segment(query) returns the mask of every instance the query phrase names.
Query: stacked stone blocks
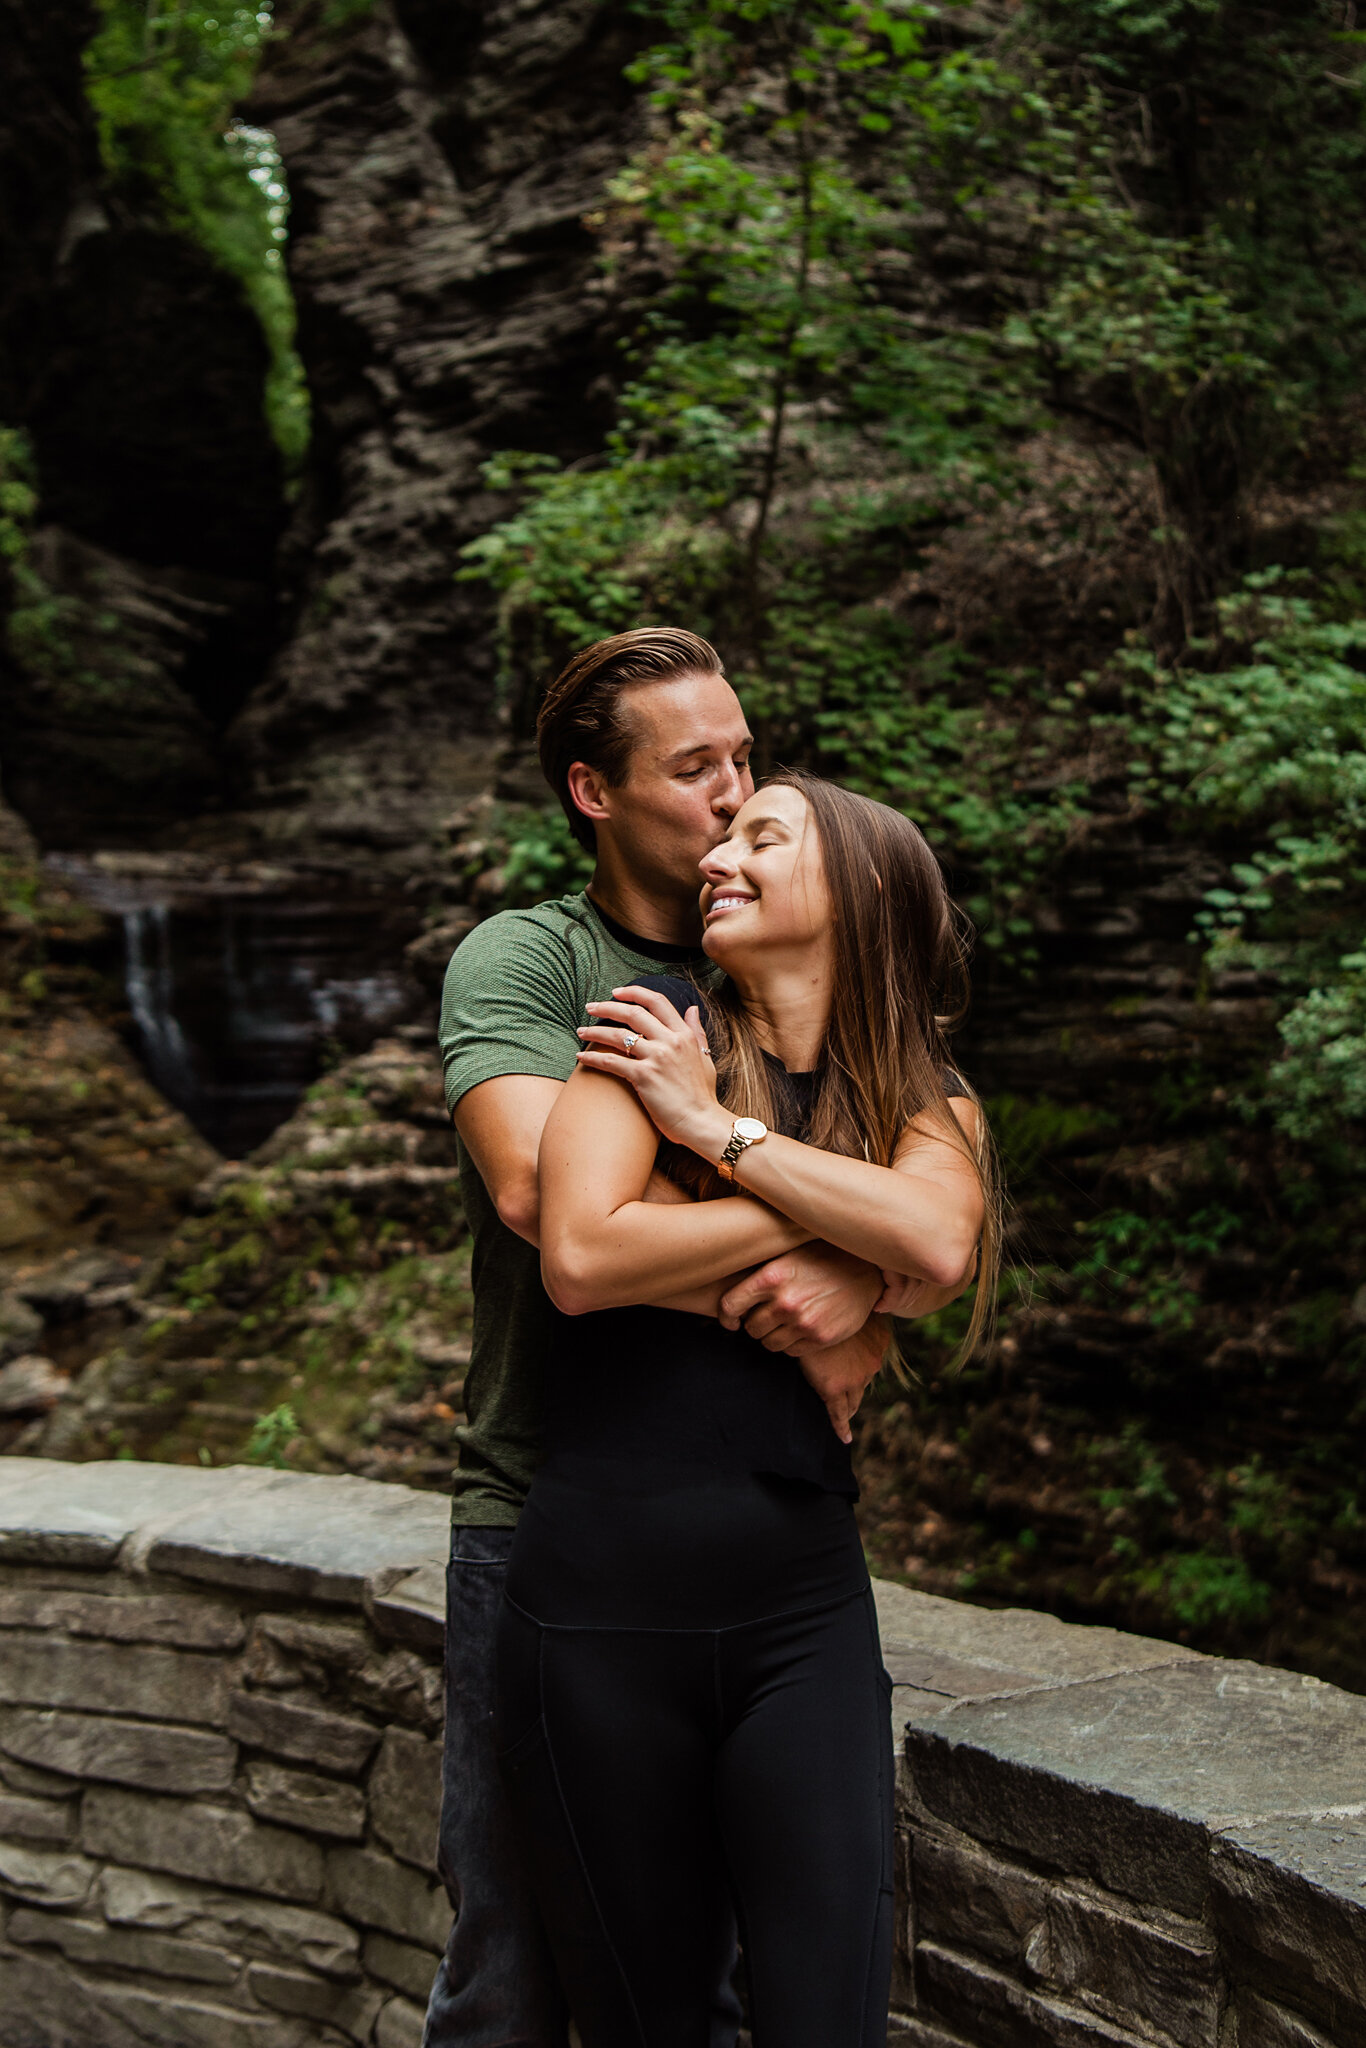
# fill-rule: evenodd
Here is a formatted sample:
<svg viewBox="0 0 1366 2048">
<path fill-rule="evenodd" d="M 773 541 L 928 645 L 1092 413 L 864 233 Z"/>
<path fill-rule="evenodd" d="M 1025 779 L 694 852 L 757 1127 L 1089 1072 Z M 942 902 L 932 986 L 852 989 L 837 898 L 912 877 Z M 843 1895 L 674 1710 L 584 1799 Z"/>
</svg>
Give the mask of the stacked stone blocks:
<svg viewBox="0 0 1366 2048">
<path fill-rule="evenodd" d="M 0 1461 L 0 2042 L 7 2048 L 324 2048 L 419 2048 L 425 2002 L 451 1917 L 435 1868 L 441 1729 L 441 1569 L 448 1504 L 407 1490 L 246 1470 L 223 1473 L 127 1465 L 65 1466 L 20 1459 Z"/>
<path fill-rule="evenodd" d="M 1043 1615 L 926 1608 L 921 1596 L 881 1589 L 884 1644 L 904 1734 L 898 1977 L 892 2041 L 918 2048 L 1366 2048 L 1366 1700 L 1297 1674 L 1198 1655 L 1102 1629 L 1069 1628 Z"/>
</svg>

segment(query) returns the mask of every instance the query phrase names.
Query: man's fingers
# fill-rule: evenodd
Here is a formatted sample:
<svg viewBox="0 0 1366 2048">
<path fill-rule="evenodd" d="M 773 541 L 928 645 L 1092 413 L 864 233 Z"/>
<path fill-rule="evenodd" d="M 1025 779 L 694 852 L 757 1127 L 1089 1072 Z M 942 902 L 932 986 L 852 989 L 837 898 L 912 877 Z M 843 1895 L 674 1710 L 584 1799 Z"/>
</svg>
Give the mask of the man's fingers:
<svg viewBox="0 0 1366 2048">
<path fill-rule="evenodd" d="M 719 1306 L 723 1323 L 729 1328 L 734 1328 L 760 1301 L 768 1298 L 773 1293 L 773 1284 L 762 1279 L 764 1269 L 760 1268 L 744 1277 L 722 1297 Z"/>
<path fill-rule="evenodd" d="M 850 1427 L 850 1418 L 853 1411 L 850 1405 L 848 1395 L 842 1392 L 830 1396 L 826 1401 L 827 1411 L 833 1428 L 841 1441 L 849 1445 L 852 1441 L 852 1431 Z"/>
<path fill-rule="evenodd" d="M 809 1347 L 809 1337 L 796 1325 L 786 1322 L 773 1325 L 768 1334 L 759 1340 L 766 1349 L 775 1352 L 795 1352 Z M 748 1323 L 744 1326 L 749 1330 L 752 1326 Z"/>
</svg>

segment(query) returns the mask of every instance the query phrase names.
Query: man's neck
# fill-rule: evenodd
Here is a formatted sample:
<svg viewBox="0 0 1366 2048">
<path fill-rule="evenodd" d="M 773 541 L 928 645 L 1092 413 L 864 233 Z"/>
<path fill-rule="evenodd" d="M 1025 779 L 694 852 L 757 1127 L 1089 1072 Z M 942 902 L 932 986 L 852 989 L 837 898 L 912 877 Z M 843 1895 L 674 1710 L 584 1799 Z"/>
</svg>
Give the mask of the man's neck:
<svg viewBox="0 0 1366 2048">
<path fill-rule="evenodd" d="M 696 898 L 657 896 L 622 875 L 606 876 L 599 864 L 587 886 L 587 894 L 596 907 L 628 931 L 652 942 L 675 945 L 686 951 L 700 946 L 702 927 Z"/>
</svg>

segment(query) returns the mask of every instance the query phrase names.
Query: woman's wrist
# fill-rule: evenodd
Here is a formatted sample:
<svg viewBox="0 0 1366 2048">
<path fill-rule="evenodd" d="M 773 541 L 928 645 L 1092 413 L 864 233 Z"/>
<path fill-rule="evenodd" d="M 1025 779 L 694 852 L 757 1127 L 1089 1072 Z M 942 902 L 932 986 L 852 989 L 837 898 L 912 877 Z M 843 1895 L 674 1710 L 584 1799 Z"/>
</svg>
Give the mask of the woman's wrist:
<svg viewBox="0 0 1366 2048">
<path fill-rule="evenodd" d="M 713 1165 L 718 1161 L 729 1140 L 735 1119 L 733 1113 L 719 1104 L 713 1103 L 690 1118 L 687 1127 L 675 1132 L 675 1140 Z"/>
</svg>

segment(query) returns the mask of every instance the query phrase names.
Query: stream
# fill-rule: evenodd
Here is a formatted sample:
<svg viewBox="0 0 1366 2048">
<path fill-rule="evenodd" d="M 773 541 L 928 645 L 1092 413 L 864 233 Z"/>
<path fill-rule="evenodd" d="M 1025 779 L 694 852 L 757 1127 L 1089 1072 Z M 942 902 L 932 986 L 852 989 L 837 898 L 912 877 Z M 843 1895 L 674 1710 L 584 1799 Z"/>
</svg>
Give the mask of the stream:
<svg viewBox="0 0 1366 2048">
<path fill-rule="evenodd" d="M 430 1004 L 404 968 L 403 947 L 420 930 L 421 916 L 410 895 L 347 887 L 328 878 L 261 868 L 195 875 L 156 857 L 52 855 L 45 864 L 72 892 L 121 921 L 130 1042 L 154 1084 L 225 1156 L 241 1158 L 291 1114 L 305 1089 L 333 1059 L 366 1049 L 377 1038 L 405 1025 L 424 1026 Z"/>
</svg>

